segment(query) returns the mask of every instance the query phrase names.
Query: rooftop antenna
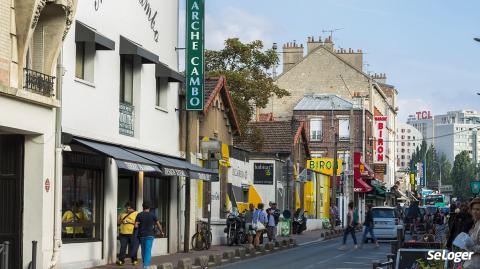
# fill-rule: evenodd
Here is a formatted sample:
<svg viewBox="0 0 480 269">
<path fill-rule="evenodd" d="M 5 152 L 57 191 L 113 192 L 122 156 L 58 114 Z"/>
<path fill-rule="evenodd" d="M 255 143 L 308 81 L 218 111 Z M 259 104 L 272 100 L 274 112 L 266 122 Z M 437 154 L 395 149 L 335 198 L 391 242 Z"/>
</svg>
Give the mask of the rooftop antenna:
<svg viewBox="0 0 480 269">
<path fill-rule="evenodd" d="M 330 37 L 333 42 L 333 33 L 340 30 L 342 30 L 345 28 L 335 28 L 337 29 L 323 30 L 322 29 L 322 33 L 330 33 Z"/>
</svg>

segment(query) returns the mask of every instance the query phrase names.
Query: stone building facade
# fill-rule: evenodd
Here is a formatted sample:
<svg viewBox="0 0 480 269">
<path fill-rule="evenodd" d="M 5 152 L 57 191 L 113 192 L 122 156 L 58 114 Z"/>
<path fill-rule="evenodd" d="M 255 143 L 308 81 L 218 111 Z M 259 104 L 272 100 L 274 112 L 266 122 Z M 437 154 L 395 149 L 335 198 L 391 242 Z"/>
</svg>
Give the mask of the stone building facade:
<svg viewBox="0 0 480 269">
<path fill-rule="evenodd" d="M 304 46 L 295 42 L 284 44 L 283 49 L 283 73 L 276 78 L 276 83 L 279 87 L 289 91 L 290 95 L 280 99 L 273 96 L 265 109 L 259 112 L 263 114 L 272 113 L 275 120 L 289 120 L 293 115 L 294 108 L 305 95 L 312 94 L 333 94 L 352 102 L 356 102 L 373 116 L 386 116 L 388 120 L 388 140 L 387 152 L 385 160 L 386 168 L 381 178 L 386 184 L 392 186 L 394 183 L 395 161 L 395 137 L 397 110 L 396 97 L 398 93 L 393 86 L 386 84 L 386 75 L 368 75 L 363 70 L 363 54 L 362 50 L 335 48 L 331 38 L 326 38 L 324 41 L 310 37 L 307 42 L 307 51 L 305 52 Z M 375 135 L 364 138 L 365 146 L 371 143 L 375 145 Z M 368 121 L 364 123 L 375 132 L 374 120 Z"/>
</svg>

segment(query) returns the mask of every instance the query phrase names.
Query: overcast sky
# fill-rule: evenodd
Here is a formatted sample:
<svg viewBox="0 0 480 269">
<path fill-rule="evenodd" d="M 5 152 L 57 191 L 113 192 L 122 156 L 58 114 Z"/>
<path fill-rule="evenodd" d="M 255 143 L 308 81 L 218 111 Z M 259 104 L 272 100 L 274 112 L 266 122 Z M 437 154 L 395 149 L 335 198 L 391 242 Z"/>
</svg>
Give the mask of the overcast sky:
<svg viewBox="0 0 480 269">
<path fill-rule="evenodd" d="M 328 36 L 322 30 L 341 29 L 333 33 L 335 47 L 360 49 L 364 50 L 365 72 L 387 73 L 387 83 L 395 85 L 399 92 L 399 122 L 405 122 L 408 115 L 420 110 L 431 110 L 433 114 L 441 114 L 451 110 L 470 109 L 480 110 L 480 96 L 475 94 L 480 91 L 480 43 L 473 41 L 473 37 L 480 36 L 480 1 L 476 0 L 455 1 L 451 0 L 240 0 L 206 0 L 206 46 L 209 50 L 222 48 L 225 38 L 238 37 L 243 41 L 262 40 L 268 48 L 276 41 L 280 48 L 283 43 L 296 40 L 305 44 L 307 36 Z M 181 19 L 185 14 L 182 9 Z M 181 20 L 182 28 L 185 23 Z"/>
</svg>

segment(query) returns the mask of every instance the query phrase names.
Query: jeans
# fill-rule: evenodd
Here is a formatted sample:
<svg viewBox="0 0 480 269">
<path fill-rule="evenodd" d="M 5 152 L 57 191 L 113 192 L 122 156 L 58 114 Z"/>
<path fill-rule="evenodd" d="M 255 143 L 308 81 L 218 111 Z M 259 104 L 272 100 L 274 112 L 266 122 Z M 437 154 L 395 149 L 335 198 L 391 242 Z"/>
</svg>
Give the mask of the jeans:
<svg viewBox="0 0 480 269">
<path fill-rule="evenodd" d="M 276 239 L 277 227 L 275 226 L 268 226 L 267 229 L 267 233 L 269 241 L 269 242 L 276 241 Z"/>
<path fill-rule="evenodd" d="M 144 237 L 140 237 L 140 242 L 142 255 L 142 259 L 144 268 L 150 266 L 151 260 L 151 252 L 154 239 L 154 237 L 152 236 L 148 236 Z"/>
<path fill-rule="evenodd" d="M 128 252 L 130 259 L 131 257 L 132 262 L 137 260 L 137 253 L 139 244 L 138 242 L 138 238 L 136 232 L 133 234 L 120 234 L 119 238 L 121 246 L 120 248 L 119 259 L 120 261 L 124 262 L 126 256 L 127 250 L 127 246 L 128 248 Z"/>
<path fill-rule="evenodd" d="M 355 245 L 357 245 L 357 241 L 355 233 L 355 228 L 350 226 L 346 228 L 344 232 L 343 239 L 343 245 L 347 244 L 346 243 L 347 238 L 348 234 L 351 234 Z"/>
<path fill-rule="evenodd" d="M 374 234 L 374 232 L 373 227 L 368 226 L 364 226 L 365 228 L 363 234 L 361 243 L 362 242 L 363 244 L 367 238 L 368 233 L 370 233 L 371 236 L 373 241 L 376 242 L 377 242 L 377 240 Z"/>
</svg>

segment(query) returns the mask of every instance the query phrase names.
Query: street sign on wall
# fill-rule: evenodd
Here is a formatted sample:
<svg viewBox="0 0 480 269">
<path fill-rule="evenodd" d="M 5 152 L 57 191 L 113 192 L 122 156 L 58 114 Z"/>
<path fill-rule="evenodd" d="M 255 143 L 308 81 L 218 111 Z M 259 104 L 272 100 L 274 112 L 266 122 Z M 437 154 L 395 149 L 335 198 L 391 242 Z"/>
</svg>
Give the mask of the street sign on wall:
<svg viewBox="0 0 480 269">
<path fill-rule="evenodd" d="M 187 4 L 186 9 L 187 13 L 186 24 L 186 99 L 186 110 L 203 110 L 204 106 L 204 13 L 204 0 L 187 0 Z"/>
</svg>

